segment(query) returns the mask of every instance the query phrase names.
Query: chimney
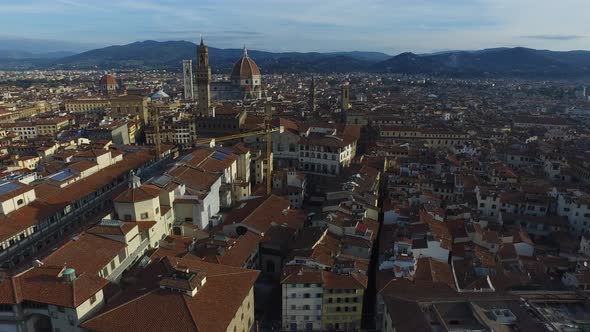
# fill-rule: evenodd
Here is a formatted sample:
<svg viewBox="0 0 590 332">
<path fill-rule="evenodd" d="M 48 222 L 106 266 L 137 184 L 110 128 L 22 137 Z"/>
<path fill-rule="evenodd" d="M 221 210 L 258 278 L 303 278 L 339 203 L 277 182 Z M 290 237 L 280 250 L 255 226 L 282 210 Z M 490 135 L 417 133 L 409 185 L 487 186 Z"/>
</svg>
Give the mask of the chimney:
<svg viewBox="0 0 590 332">
<path fill-rule="evenodd" d="M 132 189 L 136 189 L 140 187 L 141 185 L 141 179 L 137 176 L 133 175 L 130 180 L 130 182 L 129 187 Z"/>
</svg>

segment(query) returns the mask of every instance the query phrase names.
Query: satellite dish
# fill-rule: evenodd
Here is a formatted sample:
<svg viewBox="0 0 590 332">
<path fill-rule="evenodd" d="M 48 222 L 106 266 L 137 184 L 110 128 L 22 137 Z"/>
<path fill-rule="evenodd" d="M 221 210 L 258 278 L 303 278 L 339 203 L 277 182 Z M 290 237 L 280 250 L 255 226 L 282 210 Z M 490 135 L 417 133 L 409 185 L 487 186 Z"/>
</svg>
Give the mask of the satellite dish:
<svg viewBox="0 0 590 332">
<path fill-rule="evenodd" d="M 586 260 L 584 263 L 585 268 L 586 267 L 588 267 L 588 263 Z"/>
</svg>

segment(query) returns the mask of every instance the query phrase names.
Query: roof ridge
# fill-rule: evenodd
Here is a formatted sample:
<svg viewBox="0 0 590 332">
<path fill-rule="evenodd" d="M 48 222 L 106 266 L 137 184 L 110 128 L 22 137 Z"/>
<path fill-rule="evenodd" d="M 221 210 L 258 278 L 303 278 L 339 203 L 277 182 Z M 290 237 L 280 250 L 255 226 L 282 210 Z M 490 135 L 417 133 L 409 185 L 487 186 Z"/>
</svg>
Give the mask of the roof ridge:
<svg viewBox="0 0 590 332">
<path fill-rule="evenodd" d="M 88 321 L 94 320 L 113 311 L 129 304 L 132 302 L 136 301 L 158 290 L 159 290 L 159 288 L 155 288 L 139 296 L 135 297 L 108 310 L 104 312 L 100 313 L 95 316 L 90 318 L 83 323 L 85 323 L 90 322 Z"/>
<path fill-rule="evenodd" d="M 188 300 L 189 296 L 184 294 L 182 294 L 182 298 L 185 308 L 188 312 L 191 318 L 192 324 L 194 325 L 195 329 L 195 331 L 199 331 L 199 329 L 197 323 L 197 318 L 193 313 L 188 303 Z"/>
</svg>

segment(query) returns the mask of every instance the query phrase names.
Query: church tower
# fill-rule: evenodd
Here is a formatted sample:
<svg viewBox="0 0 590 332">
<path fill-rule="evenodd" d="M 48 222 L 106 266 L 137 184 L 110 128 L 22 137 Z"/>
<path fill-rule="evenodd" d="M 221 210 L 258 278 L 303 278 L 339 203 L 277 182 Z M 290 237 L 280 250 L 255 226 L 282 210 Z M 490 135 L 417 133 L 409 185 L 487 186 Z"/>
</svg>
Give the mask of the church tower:
<svg viewBox="0 0 590 332">
<path fill-rule="evenodd" d="M 197 99 L 198 103 L 197 108 L 197 114 L 204 116 L 211 116 L 210 106 L 211 104 L 210 92 L 211 74 L 211 69 L 209 62 L 208 47 L 204 43 L 202 36 L 198 49 L 197 54 L 196 85 L 197 85 Z"/>
<path fill-rule="evenodd" d="M 312 114 L 316 114 L 317 110 L 316 88 L 315 80 L 313 76 L 312 77 L 311 84 L 309 90 L 310 97 L 309 103 L 309 107 L 310 111 Z"/>
<path fill-rule="evenodd" d="M 350 109 L 350 86 L 348 81 L 346 81 L 342 84 L 341 91 L 341 107 L 344 112 Z"/>
</svg>

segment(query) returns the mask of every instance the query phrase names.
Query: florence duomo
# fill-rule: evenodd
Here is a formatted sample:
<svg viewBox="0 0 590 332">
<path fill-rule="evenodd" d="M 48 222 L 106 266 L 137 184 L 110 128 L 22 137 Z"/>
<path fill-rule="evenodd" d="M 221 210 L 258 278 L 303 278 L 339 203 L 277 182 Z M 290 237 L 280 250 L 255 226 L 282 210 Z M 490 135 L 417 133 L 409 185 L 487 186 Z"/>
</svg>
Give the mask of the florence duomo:
<svg viewBox="0 0 590 332">
<path fill-rule="evenodd" d="M 266 94 L 262 80 L 262 76 L 258 67 L 254 61 L 248 54 L 246 46 L 243 47 L 243 54 L 235 63 L 228 79 L 211 81 L 211 69 L 209 63 L 209 54 L 207 46 L 204 41 L 202 36 L 201 41 L 198 47 L 197 54 L 197 69 L 196 71 L 197 95 L 199 102 L 203 102 L 206 95 L 211 99 L 204 102 L 209 104 L 213 101 L 252 100 L 258 100 L 264 98 Z M 203 97 L 199 97 L 198 94 L 203 94 Z"/>
</svg>

